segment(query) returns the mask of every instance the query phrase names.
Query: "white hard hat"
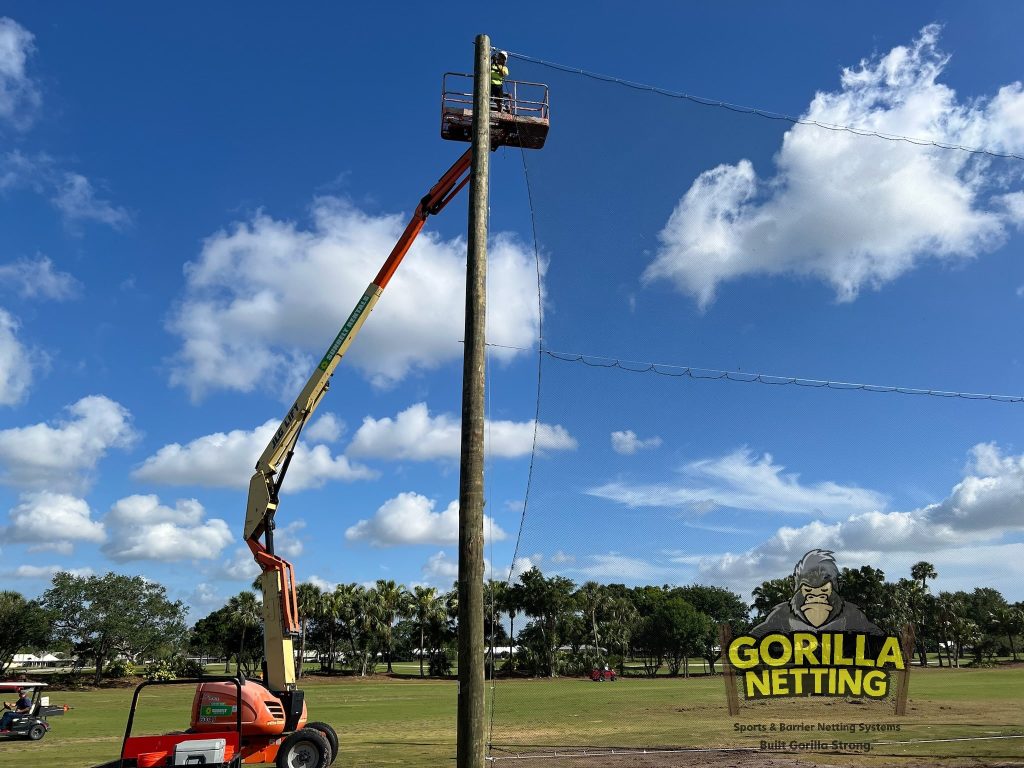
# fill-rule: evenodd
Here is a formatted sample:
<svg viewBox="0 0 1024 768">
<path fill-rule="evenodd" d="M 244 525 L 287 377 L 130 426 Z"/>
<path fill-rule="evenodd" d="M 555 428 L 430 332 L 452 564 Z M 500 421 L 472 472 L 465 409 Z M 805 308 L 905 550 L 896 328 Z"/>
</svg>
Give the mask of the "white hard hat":
<svg viewBox="0 0 1024 768">
<path fill-rule="evenodd" d="M 507 51 L 501 50 L 499 50 L 497 55 L 501 58 L 507 59 L 508 55 Z"/>
</svg>

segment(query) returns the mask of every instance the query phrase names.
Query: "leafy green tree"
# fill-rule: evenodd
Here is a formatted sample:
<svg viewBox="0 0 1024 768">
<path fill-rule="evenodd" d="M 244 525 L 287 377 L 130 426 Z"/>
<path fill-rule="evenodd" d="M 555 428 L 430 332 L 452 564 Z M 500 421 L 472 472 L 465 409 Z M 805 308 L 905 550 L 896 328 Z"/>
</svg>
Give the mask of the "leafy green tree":
<svg viewBox="0 0 1024 768">
<path fill-rule="evenodd" d="M 753 603 L 752 609 L 755 613 L 754 624 L 763 622 L 773 608 L 783 602 L 787 602 L 792 598 L 794 591 L 793 577 L 785 577 L 765 581 L 752 591 Z"/>
<path fill-rule="evenodd" d="M 871 619 L 883 630 L 894 635 L 900 635 L 907 624 L 917 624 L 917 606 L 923 602 L 924 594 L 918 581 L 903 578 L 895 582 L 884 582 L 881 591 L 881 600 L 873 607 Z"/>
<path fill-rule="evenodd" d="M 233 651 L 237 646 L 231 627 L 231 623 L 225 606 L 211 613 L 196 622 L 190 633 L 188 646 L 191 651 L 198 654 L 222 657 L 225 661 L 224 674 L 230 673 L 230 659 Z"/>
<path fill-rule="evenodd" d="M 749 625 L 749 606 L 735 593 L 722 587 L 703 585 L 690 585 L 672 590 L 672 594 L 677 594 L 692 605 L 697 611 L 712 619 L 700 641 L 700 654 L 708 663 L 711 673 L 715 674 L 715 663 L 721 655 L 718 624 L 730 624 L 735 635 L 745 630 Z"/>
<path fill-rule="evenodd" d="M 858 569 L 843 568 L 840 574 L 839 583 L 839 591 L 843 598 L 851 602 L 866 612 L 870 619 L 885 600 L 885 575 L 882 570 L 866 565 Z"/>
<path fill-rule="evenodd" d="M 677 677 L 682 667 L 684 677 L 689 677 L 689 658 L 703 650 L 702 641 L 714 627 L 713 621 L 706 615 L 698 611 L 689 603 L 678 595 L 670 595 L 659 605 L 654 617 L 656 630 L 663 636 L 662 642 L 668 664 L 670 675 Z"/>
<path fill-rule="evenodd" d="M 1009 604 L 998 590 L 990 587 L 977 587 L 966 598 L 970 618 L 978 628 L 980 637 L 972 644 L 976 661 L 981 661 L 984 656 L 994 657 L 1001 647 L 1004 630 L 998 617 L 1009 608 Z"/>
<path fill-rule="evenodd" d="M 37 601 L 26 601 L 21 594 L 13 591 L 0 591 L 0 674 L 4 674 L 13 661 L 14 656 L 21 648 L 37 648 L 47 644 L 50 637 L 50 617 Z"/>
<path fill-rule="evenodd" d="M 119 653 L 134 660 L 172 642 L 184 639 L 186 609 L 181 601 L 168 601 L 165 587 L 138 576 L 132 577 L 111 573 L 101 576 L 81 577 L 62 572 L 54 575 L 51 587 L 45 592 L 41 602 L 53 618 L 53 638 L 71 643 L 78 654 L 95 662 L 95 684 L 101 682 L 104 664 Z"/>
<path fill-rule="evenodd" d="M 668 639 L 663 622 L 662 607 L 668 597 L 666 588 L 651 586 L 641 586 L 630 591 L 630 598 L 639 617 L 632 635 L 632 650 L 635 657 L 641 660 L 646 674 L 650 677 L 654 677 L 663 664 L 668 650 Z"/>
<path fill-rule="evenodd" d="M 523 587 L 523 608 L 526 614 L 534 618 L 541 631 L 543 650 L 541 657 L 542 674 L 553 678 L 557 673 L 556 659 L 559 642 L 558 625 L 564 613 L 572 609 L 572 597 L 575 585 L 570 579 L 561 576 L 545 577 L 536 566 L 519 577 Z"/>
</svg>

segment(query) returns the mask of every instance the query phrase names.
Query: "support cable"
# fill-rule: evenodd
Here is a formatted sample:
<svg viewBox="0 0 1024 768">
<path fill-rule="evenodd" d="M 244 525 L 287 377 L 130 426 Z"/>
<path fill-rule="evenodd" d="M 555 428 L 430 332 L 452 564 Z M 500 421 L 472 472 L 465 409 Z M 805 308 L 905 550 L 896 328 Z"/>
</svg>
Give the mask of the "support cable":
<svg viewBox="0 0 1024 768">
<path fill-rule="evenodd" d="M 749 373 L 675 364 L 640 361 L 584 353 L 564 352 L 542 349 L 541 354 L 549 358 L 562 362 L 583 364 L 588 367 L 615 369 L 635 373 L 650 373 L 677 378 L 688 378 L 696 380 L 729 381 L 744 383 L 755 383 L 778 386 L 794 386 L 810 388 L 926 396 L 950 399 L 980 400 L 1011 404 L 1024 403 L 1024 395 L 995 394 L 900 386 L 817 379 L 761 373 Z M 506 345 L 492 345 L 529 352 L 529 348 Z"/>
<path fill-rule="evenodd" d="M 803 117 L 799 117 L 760 108 L 740 105 L 717 99 L 699 96 L 590 71 L 578 67 L 560 64 L 516 52 L 509 52 L 510 57 L 560 71 L 659 95 L 691 102 L 703 106 L 718 108 L 734 112 L 795 124 L 812 126 L 836 132 L 844 132 L 863 137 L 870 137 L 892 141 L 1005 159 L 1024 160 L 1023 155 L 980 147 L 969 146 L 942 141 L 882 132 L 874 130 L 825 122 Z"/>
</svg>

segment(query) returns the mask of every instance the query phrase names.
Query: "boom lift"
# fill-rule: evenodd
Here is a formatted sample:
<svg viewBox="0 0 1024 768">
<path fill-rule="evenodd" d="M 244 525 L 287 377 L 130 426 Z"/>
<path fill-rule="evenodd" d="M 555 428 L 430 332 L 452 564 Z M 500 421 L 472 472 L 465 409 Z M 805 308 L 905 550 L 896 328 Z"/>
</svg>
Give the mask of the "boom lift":
<svg viewBox="0 0 1024 768">
<path fill-rule="evenodd" d="M 232 766 L 276 762 L 277 768 L 327 768 L 338 755 L 338 737 L 331 725 L 308 721 L 303 692 L 296 685 L 293 639 L 300 633 L 294 567 L 275 552 L 274 531 L 280 491 L 302 431 L 328 389 L 332 375 L 431 214 L 439 214 L 469 182 L 472 148 L 461 155 L 419 202 L 407 226 L 373 281 L 369 284 L 260 457 L 250 482 L 243 536 L 261 570 L 265 659 L 263 681 L 225 678 L 199 679 L 193 701 L 191 727 L 187 732 L 154 737 L 130 736 L 139 690 L 133 703 L 122 748 L 121 760 L 107 765 L 123 768 L 185 764 L 177 760 L 190 760 L 190 749 L 195 746 L 195 762 L 207 763 L 208 753 L 200 754 L 199 743 L 222 758 L 215 765 Z M 540 149 L 546 137 L 548 125 L 547 86 L 507 80 L 512 89 L 490 120 L 492 150 L 503 145 Z M 444 79 L 442 102 L 442 139 L 471 141 L 472 96 L 449 88 L 449 78 L 473 78 L 448 72 Z M 519 88 L 537 95 L 519 99 Z"/>
<path fill-rule="evenodd" d="M 263 682 L 245 680 L 240 693 L 244 710 L 241 751 L 245 762 L 271 762 L 276 758 L 279 768 L 308 764 L 295 760 L 292 751 L 315 749 L 317 732 L 322 733 L 331 746 L 325 767 L 337 753 L 338 740 L 332 728 L 324 723 L 308 723 L 303 693 L 296 685 L 293 640 L 300 632 L 293 565 L 275 553 L 274 531 L 280 491 L 303 429 L 327 391 L 333 373 L 429 217 L 440 212 L 468 182 L 472 150 L 465 151 L 419 202 L 406 228 L 373 281 L 369 284 L 261 455 L 249 485 L 244 537 L 262 571 L 263 613 L 265 665 Z M 202 718 L 202 708 L 233 700 L 234 685 L 225 681 L 198 685 L 194 700 L 192 730 L 198 732 L 221 730 L 232 715 Z"/>
</svg>

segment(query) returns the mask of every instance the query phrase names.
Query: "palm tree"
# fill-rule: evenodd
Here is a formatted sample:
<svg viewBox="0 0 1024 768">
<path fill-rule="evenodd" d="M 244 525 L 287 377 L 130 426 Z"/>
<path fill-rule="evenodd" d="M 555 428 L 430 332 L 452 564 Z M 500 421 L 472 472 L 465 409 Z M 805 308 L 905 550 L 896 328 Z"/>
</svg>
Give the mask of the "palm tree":
<svg viewBox="0 0 1024 768">
<path fill-rule="evenodd" d="M 919 646 L 919 654 L 922 666 L 927 666 L 927 653 L 926 630 L 924 623 L 923 605 L 927 596 L 927 580 L 937 578 L 938 574 L 933 565 L 925 561 L 919 561 L 911 566 L 911 574 L 913 581 L 920 581 L 920 589 L 924 597 L 915 607 L 920 608 L 917 612 L 918 621 L 917 642 Z M 938 657 L 941 667 L 941 652 Z"/>
<path fill-rule="evenodd" d="M 348 641 L 353 665 L 356 658 L 363 657 L 362 674 L 366 672 L 366 664 L 365 653 L 367 641 L 365 606 L 367 602 L 367 590 L 357 583 L 338 584 L 332 594 L 335 610 L 334 619 L 340 631 Z"/>
<path fill-rule="evenodd" d="M 605 609 L 606 619 L 604 623 L 605 638 L 609 648 L 618 648 L 620 657 L 619 674 L 624 675 L 626 658 L 629 654 L 629 650 L 634 632 L 640 621 L 640 617 L 632 601 L 627 597 L 611 597 Z"/>
<path fill-rule="evenodd" d="M 307 627 L 309 620 L 315 616 L 322 594 L 321 589 L 313 583 L 299 583 L 296 588 L 297 604 L 301 626 L 301 634 L 299 654 L 296 666 L 296 678 L 302 678 L 305 658 Z"/>
<path fill-rule="evenodd" d="M 259 628 L 262 624 L 262 607 L 254 592 L 246 590 L 229 599 L 227 606 L 230 619 L 240 628 L 240 641 L 237 659 L 236 674 L 240 674 L 242 658 L 244 650 L 246 630 L 253 628 Z"/>
<path fill-rule="evenodd" d="M 596 654 L 603 658 L 600 649 L 600 639 L 597 624 L 597 615 L 609 598 L 603 586 L 594 581 L 586 581 L 577 591 L 575 596 L 579 606 L 589 623 L 592 634 L 593 649 Z"/>
<path fill-rule="evenodd" d="M 1013 639 L 1014 634 L 1018 633 L 1024 623 L 1024 611 L 1017 607 L 1009 605 L 997 608 L 993 617 L 996 623 L 1006 635 L 1014 662 L 1018 661 L 1017 651 Z"/>
<path fill-rule="evenodd" d="M 369 606 L 374 627 L 382 642 L 387 661 L 387 673 L 393 673 L 392 660 L 392 632 L 395 622 L 400 618 L 408 614 L 411 601 L 411 596 L 407 589 L 393 580 L 387 580 L 379 579 L 371 591 L 373 596 Z"/>
<path fill-rule="evenodd" d="M 937 578 L 938 574 L 933 565 L 925 561 L 920 561 L 911 566 L 911 575 L 914 580 L 920 580 L 922 590 L 927 590 L 927 579 L 933 579 Z"/>
<path fill-rule="evenodd" d="M 443 612 L 443 607 L 439 598 L 436 587 L 417 586 L 413 588 L 412 599 L 412 615 L 420 630 L 419 655 L 420 677 L 424 677 L 424 659 L 426 627 L 428 622 Z"/>
</svg>

